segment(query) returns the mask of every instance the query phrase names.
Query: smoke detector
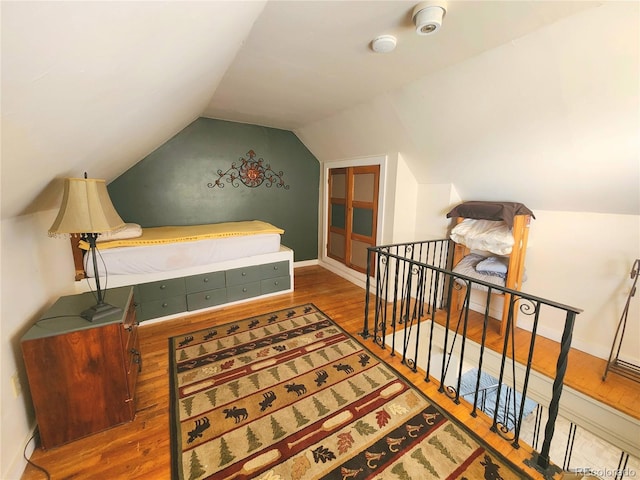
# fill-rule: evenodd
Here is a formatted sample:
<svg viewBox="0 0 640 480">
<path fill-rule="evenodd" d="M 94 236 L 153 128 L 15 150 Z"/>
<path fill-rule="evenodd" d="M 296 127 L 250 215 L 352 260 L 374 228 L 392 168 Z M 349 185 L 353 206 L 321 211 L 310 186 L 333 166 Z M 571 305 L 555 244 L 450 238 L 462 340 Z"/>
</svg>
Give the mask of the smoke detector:
<svg viewBox="0 0 640 480">
<path fill-rule="evenodd" d="M 392 35 L 382 35 L 375 38 L 371 43 L 371 47 L 374 52 L 381 53 L 387 53 L 392 51 L 396 48 L 397 41 L 396 37 Z"/>
<path fill-rule="evenodd" d="M 416 29 L 416 33 L 419 35 L 430 35 L 435 33 L 441 28 L 443 19 L 446 13 L 446 1 L 429 1 L 418 4 L 414 8 L 412 16 Z"/>
</svg>

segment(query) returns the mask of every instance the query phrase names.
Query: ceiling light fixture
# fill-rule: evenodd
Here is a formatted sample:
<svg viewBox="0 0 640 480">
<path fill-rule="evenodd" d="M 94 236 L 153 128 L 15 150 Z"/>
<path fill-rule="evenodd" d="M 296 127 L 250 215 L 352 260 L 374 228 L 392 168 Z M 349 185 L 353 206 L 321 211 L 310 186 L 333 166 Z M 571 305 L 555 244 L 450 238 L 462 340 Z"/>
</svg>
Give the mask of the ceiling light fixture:
<svg viewBox="0 0 640 480">
<path fill-rule="evenodd" d="M 444 0 L 440 1 L 430 1 L 421 3 L 414 7 L 412 17 L 416 27 L 416 33 L 419 35 L 428 35 L 436 33 L 441 27 L 443 19 L 446 13 L 446 2 Z"/>
<path fill-rule="evenodd" d="M 387 53 L 392 51 L 396 48 L 397 41 L 396 37 L 392 35 L 382 35 L 377 37 L 372 41 L 371 46 L 372 50 L 377 53 Z"/>
</svg>

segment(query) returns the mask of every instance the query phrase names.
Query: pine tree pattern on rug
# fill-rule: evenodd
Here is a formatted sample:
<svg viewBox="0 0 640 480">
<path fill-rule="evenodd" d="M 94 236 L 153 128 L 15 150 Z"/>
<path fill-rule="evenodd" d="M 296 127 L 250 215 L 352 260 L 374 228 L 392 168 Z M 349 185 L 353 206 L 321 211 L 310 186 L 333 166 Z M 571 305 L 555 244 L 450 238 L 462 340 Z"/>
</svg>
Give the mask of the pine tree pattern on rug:
<svg viewBox="0 0 640 480">
<path fill-rule="evenodd" d="M 307 304 L 170 339 L 172 418 L 172 458 L 174 478 L 182 480 L 215 479 L 305 480 L 318 479 L 360 480 L 365 479 L 491 479 L 516 480 L 530 477 L 487 447 L 475 436 L 449 418 L 445 413 L 312 304 Z"/>
</svg>

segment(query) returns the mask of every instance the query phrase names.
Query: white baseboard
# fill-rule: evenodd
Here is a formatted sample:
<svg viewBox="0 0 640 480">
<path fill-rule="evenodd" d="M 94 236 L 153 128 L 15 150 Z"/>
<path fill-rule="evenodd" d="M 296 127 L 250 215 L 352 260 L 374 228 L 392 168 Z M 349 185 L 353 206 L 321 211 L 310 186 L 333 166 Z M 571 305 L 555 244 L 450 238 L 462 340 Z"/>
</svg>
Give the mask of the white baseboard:
<svg viewBox="0 0 640 480">
<path fill-rule="evenodd" d="M 349 281 L 364 289 L 366 288 L 366 275 L 349 268 L 344 265 L 329 258 L 326 258 L 319 260 L 319 265 Z"/>
<path fill-rule="evenodd" d="M 35 450 L 35 441 L 32 440 L 37 430 L 37 424 L 30 429 L 28 436 L 22 441 L 19 456 L 15 456 L 7 472 L 4 473 L 3 480 L 20 480 L 27 466 L 27 462 L 25 456 L 29 459 Z"/>
<path fill-rule="evenodd" d="M 314 266 L 319 264 L 319 262 L 316 258 L 312 260 L 298 261 L 294 262 L 294 268 L 305 267 L 310 266 Z"/>
</svg>

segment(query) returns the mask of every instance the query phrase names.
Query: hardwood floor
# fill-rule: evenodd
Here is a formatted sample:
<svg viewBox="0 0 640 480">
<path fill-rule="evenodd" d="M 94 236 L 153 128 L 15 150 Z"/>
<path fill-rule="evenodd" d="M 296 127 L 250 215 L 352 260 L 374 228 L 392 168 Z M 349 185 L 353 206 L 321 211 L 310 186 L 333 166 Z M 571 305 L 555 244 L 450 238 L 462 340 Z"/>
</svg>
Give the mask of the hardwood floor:
<svg viewBox="0 0 640 480">
<path fill-rule="evenodd" d="M 438 391 L 435 382 L 424 382 L 424 373 L 414 373 L 402 365 L 399 357 L 391 357 L 388 350 L 381 350 L 369 340 L 364 340 L 358 335 L 362 330 L 365 294 L 364 290 L 319 266 L 295 269 L 295 292 L 168 321 L 141 325 L 139 329 L 143 367 L 137 385 L 137 414 L 134 421 L 50 450 L 36 449 L 30 459 L 48 471 L 51 479 L 128 479 L 161 480 L 170 478 L 169 417 L 168 338 L 178 335 L 262 313 L 310 302 L 314 304 L 405 376 L 426 394 L 502 453 L 529 472 L 535 478 L 543 478 L 539 474 L 521 463 L 532 456 L 530 449 L 525 445 L 516 450 L 489 430 L 490 422 L 484 415 L 470 417 L 468 404 L 456 405 Z M 606 362 L 598 362 L 579 352 L 572 352 L 566 384 L 597 394 L 638 415 L 640 402 L 637 384 L 629 385 L 610 374 L 604 387 L 600 379 Z M 28 464 L 21 480 L 40 480 L 46 476 L 39 470 Z M 555 364 L 549 365 L 539 367 L 555 369 Z M 539 349 L 556 347 L 543 345 Z"/>
</svg>

